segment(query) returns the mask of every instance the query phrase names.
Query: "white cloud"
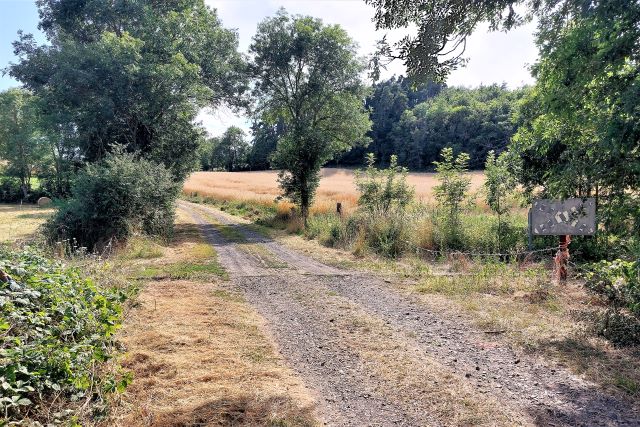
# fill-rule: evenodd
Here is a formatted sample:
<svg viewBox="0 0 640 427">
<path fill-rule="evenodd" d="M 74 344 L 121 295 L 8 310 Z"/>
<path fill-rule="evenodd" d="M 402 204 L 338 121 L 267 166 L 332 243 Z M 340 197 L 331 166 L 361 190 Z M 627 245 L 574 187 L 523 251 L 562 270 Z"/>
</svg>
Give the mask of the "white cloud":
<svg viewBox="0 0 640 427">
<path fill-rule="evenodd" d="M 359 45 L 361 55 L 367 56 L 374 52 L 376 41 L 382 37 L 385 32 L 376 32 L 372 20 L 374 9 L 360 0 L 207 0 L 207 4 L 217 9 L 224 27 L 238 29 L 241 50 L 247 52 L 258 23 L 268 16 L 273 16 L 279 8 L 283 7 L 293 14 L 309 15 L 320 18 L 327 23 L 341 25 Z M 482 84 L 504 83 L 513 88 L 534 82 L 526 68 L 536 60 L 537 51 L 533 40 L 534 24 L 530 24 L 506 33 L 488 32 L 488 26 L 482 26 L 469 38 L 465 55 L 469 60 L 467 67 L 455 71 L 449 78 L 449 85 L 478 86 Z M 212 113 L 203 113 L 199 117 L 211 135 L 221 134 L 230 124 L 248 129 L 249 123 L 246 118 L 238 117 L 226 109 Z M 405 68 L 401 62 L 395 61 L 383 74 L 382 78 L 404 74 Z M 388 35 L 391 41 L 398 40 L 408 30 L 397 30 Z"/>
</svg>

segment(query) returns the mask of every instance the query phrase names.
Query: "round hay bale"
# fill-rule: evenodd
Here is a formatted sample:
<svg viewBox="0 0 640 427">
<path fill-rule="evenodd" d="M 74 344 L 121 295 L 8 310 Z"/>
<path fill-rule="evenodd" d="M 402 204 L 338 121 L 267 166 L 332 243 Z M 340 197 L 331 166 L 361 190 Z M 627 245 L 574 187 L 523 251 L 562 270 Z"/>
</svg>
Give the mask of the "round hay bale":
<svg viewBox="0 0 640 427">
<path fill-rule="evenodd" d="M 37 201 L 38 208 L 39 207 L 47 207 L 47 206 L 51 205 L 52 201 L 50 198 L 46 197 L 40 197 Z"/>
</svg>

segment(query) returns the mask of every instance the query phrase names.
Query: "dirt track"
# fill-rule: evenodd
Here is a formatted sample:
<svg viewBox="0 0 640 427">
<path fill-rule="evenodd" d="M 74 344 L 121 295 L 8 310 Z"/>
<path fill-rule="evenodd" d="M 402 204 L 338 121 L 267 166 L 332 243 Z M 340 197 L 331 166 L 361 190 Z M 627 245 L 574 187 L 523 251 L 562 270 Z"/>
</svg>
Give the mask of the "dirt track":
<svg viewBox="0 0 640 427">
<path fill-rule="evenodd" d="M 191 214 L 218 253 L 219 260 L 231 276 L 231 286 L 242 291 L 246 298 L 267 321 L 272 335 L 285 359 L 318 396 L 319 411 L 328 425 L 378 426 L 461 425 L 573 425 L 598 426 L 640 425 L 640 414 L 630 403 L 601 393 L 596 387 L 562 369 L 516 353 L 502 342 L 471 327 L 455 317 L 443 318 L 412 297 L 371 275 L 341 270 L 324 265 L 266 238 L 215 209 L 181 202 L 180 207 Z M 243 249 L 242 244 L 261 245 L 280 261 L 279 268 L 271 268 L 249 251 Z M 212 225 L 210 218 L 244 236 L 244 241 L 229 241 Z"/>
</svg>

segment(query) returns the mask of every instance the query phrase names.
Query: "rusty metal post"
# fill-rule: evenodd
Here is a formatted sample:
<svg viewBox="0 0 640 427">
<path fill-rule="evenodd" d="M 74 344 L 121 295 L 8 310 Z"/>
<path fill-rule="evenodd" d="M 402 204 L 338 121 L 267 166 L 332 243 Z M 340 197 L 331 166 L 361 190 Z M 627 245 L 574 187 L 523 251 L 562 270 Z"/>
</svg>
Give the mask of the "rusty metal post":
<svg viewBox="0 0 640 427">
<path fill-rule="evenodd" d="M 568 261 L 570 257 L 568 247 L 571 241 L 571 235 L 561 235 L 560 238 L 559 249 L 555 257 L 556 277 L 559 283 L 566 283 L 567 277 L 567 271 Z"/>
</svg>

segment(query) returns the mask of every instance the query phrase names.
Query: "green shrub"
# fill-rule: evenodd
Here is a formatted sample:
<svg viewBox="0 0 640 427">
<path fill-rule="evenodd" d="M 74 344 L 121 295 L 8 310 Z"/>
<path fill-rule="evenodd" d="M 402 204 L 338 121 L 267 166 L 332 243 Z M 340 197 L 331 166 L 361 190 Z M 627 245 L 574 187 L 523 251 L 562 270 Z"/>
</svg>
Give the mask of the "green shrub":
<svg viewBox="0 0 640 427">
<path fill-rule="evenodd" d="M 11 203 L 20 201 L 23 197 L 23 193 L 21 187 L 20 181 L 16 178 L 12 177 L 0 176 L 0 202 Z"/>
<path fill-rule="evenodd" d="M 367 157 L 367 169 L 356 172 L 355 184 L 360 194 L 358 202 L 359 206 L 370 213 L 381 215 L 385 215 L 393 211 L 403 211 L 409 203 L 413 200 L 414 194 L 414 189 L 408 185 L 407 181 L 408 169 L 398 166 L 398 160 L 396 155 L 391 156 L 389 169 L 379 169 L 375 167 L 375 156 L 370 152 Z"/>
<path fill-rule="evenodd" d="M 72 240 L 89 249 L 95 249 L 105 245 L 112 239 L 125 239 L 137 232 L 157 236 L 168 236 L 173 228 L 175 204 L 179 189 L 179 185 L 173 181 L 171 173 L 164 166 L 142 159 L 137 158 L 132 154 L 117 153 L 108 156 L 103 162 L 87 166 L 77 177 L 72 188 L 72 197 L 63 204 L 57 213 L 45 226 L 49 241 Z"/>
<path fill-rule="evenodd" d="M 310 239 L 316 239 L 323 245 L 331 247 L 347 247 L 355 236 L 355 231 L 347 226 L 354 224 L 344 220 L 335 214 L 321 214 L 311 216 L 308 221 L 308 224 L 304 231 L 306 237 Z"/>
<path fill-rule="evenodd" d="M 363 230 L 368 247 L 372 249 L 375 253 L 391 258 L 396 258 L 405 253 L 410 246 L 410 224 L 406 216 L 402 214 L 388 215 L 366 215 Z"/>
<path fill-rule="evenodd" d="M 591 265 L 586 275 L 586 286 L 589 290 L 603 298 L 607 304 L 607 309 L 598 325 L 598 332 L 617 344 L 640 344 L 640 261 L 626 261 L 618 259 L 614 261 L 603 261 Z"/>
<path fill-rule="evenodd" d="M 517 185 L 517 180 L 515 176 L 512 172 L 515 168 L 506 152 L 497 157 L 492 149 L 488 154 L 485 164 L 485 181 L 486 201 L 490 208 L 497 216 L 498 220 L 496 230 L 496 234 L 499 252 L 505 246 L 502 240 L 510 235 L 509 230 L 503 230 L 503 219 L 505 215 L 509 214 L 510 208 L 508 200 L 511 195 L 515 190 Z"/>
<path fill-rule="evenodd" d="M 442 161 L 434 163 L 436 167 L 437 177 L 440 182 L 434 189 L 435 195 L 445 220 L 445 230 L 448 236 L 446 240 L 452 245 L 456 247 L 461 246 L 459 241 L 460 237 L 460 218 L 462 211 L 463 203 L 466 198 L 472 180 L 467 176 L 469 157 L 468 153 L 461 153 L 455 158 L 452 148 L 448 147 L 442 149 L 441 153 Z"/>
<path fill-rule="evenodd" d="M 101 394 L 101 387 L 107 390 L 124 387 L 130 379 L 126 377 L 117 381 L 113 377 L 100 379 L 99 366 L 112 356 L 114 346 L 113 335 L 120 325 L 122 310 L 121 305 L 127 296 L 121 291 L 110 291 L 101 289 L 90 280 L 82 278 L 78 270 L 65 267 L 61 264 L 47 259 L 28 249 L 21 252 L 15 252 L 0 246 L 0 275 L 0 378 L 0 409 L 8 420 L 19 420 L 29 413 L 31 418 L 37 418 L 38 412 L 53 394 L 59 395 L 55 403 L 61 404 L 63 399 L 78 400 L 89 396 L 94 399 Z M 54 404 L 46 403 L 47 409 Z"/>
</svg>

